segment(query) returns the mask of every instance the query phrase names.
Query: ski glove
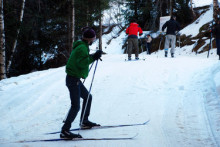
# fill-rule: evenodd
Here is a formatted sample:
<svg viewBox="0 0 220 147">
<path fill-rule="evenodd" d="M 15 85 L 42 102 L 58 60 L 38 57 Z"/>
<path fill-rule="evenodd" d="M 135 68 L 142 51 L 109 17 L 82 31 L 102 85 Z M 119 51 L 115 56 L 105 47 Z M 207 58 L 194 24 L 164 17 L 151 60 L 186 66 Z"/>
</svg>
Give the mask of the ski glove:
<svg viewBox="0 0 220 147">
<path fill-rule="evenodd" d="M 101 50 L 97 50 L 92 56 L 94 60 L 97 60 L 101 58 L 103 52 Z"/>
</svg>

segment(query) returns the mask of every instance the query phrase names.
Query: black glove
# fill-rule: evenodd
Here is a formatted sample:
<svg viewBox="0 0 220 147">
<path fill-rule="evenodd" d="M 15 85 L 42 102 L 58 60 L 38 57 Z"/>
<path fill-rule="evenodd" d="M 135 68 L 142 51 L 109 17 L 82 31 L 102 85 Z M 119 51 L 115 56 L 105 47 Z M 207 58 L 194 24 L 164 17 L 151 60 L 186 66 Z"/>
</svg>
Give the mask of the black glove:
<svg viewBox="0 0 220 147">
<path fill-rule="evenodd" d="M 97 60 L 101 58 L 103 52 L 101 50 L 97 50 L 92 56 L 94 60 Z"/>
</svg>

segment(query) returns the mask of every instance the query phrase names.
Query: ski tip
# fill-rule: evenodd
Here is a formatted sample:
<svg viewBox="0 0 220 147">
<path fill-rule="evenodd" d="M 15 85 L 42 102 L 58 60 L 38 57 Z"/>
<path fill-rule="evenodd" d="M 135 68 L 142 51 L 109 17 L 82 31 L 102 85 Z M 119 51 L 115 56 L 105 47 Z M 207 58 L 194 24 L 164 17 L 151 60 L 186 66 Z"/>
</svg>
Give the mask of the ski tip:
<svg viewBox="0 0 220 147">
<path fill-rule="evenodd" d="M 140 134 L 136 133 L 132 138 L 134 138 L 138 136 Z"/>
<path fill-rule="evenodd" d="M 45 135 L 48 135 L 60 133 L 60 131 L 56 131 L 58 132 L 45 133 Z"/>
<path fill-rule="evenodd" d="M 147 121 L 142 124 L 145 125 L 149 122 L 150 122 L 150 119 L 148 120 Z"/>
</svg>

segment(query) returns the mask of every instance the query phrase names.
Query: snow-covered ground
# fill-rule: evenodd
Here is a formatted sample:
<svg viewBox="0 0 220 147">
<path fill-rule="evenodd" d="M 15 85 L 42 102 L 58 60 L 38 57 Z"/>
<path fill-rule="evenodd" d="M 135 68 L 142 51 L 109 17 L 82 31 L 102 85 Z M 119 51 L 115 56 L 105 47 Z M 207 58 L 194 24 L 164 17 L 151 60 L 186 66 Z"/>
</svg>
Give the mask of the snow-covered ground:
<svg viewBox="0 0 220 147">
<path fill-rule="evenodd" d="M 195 7 L 199 7 L 212 4 L 214 2 L 211 0 L 192 0 L 194 8 Z M 218 1 L 219 1 L 220 0 L 218 0 Z"/>
<path fill-rule="evenodd" d="M 103 50 L 109 54 L 102 56 L 103 62 L 99 61 L 92 89 L 93 99 L 90 120 L 105 125 L 141 123 L 150 120 L 147 125 L 129 127 L 80 131 L 80 134 L 84 137 L 129 137 L 139 133 L 133 140 L 95 141 L 82 141 L 74 142 L 70 141 L 50 142 L 19 143 L 16 141 L 59 138 L 59 134 L 51 135 L 45 135 L 45 133 L 59 131 L 63 121 L 70 106 L 69 92 L 65 85 L 65 67 L 47 70 L 2 80 L 0 82 L 0 96 L 1 100 L 0 107 L 0 146 L 7 147 L 22 146 L 39 147 L 45 147 L 49 146 L 58 147 L 62 146 L 93 147 L 200 147 L 220 147 L 220 62 L 216 53 L 216 49 L 210 50 L 210 57 L 207 59 L 207 52 L 197 55 L 192 51 L 193 45 L 180 48 L 176 48 L 175 58 L 164 58 L 164 52 L 160 51 L 149 55 L 145 53 L 140 54 L 140 58 L 146 58 L 146 60 L 132 61 L 124 61 L 128 57 L 122 53 L 121 43 L 126 34 L 122 34 L 115 40 Z M 91 72 L 85 83 L 86 87 L 89 88 L 94 67 Z M 79 115 L 72 124 L 72 128 L 77 128 L 79 124 Z M 208 11 L 209 15 L 205 14 L 198 21 L 205 19 L 212 13 Z M 196 32 L 193 25 L 189 25 L 192 34 Z M 190 33 L 183 30 L 182 33 Z"/>
<path fill-rule="evenodd" d="M 213 18 L 209 16 L 213 16 L 213 9 L 211 6 L 210 9 L 205 13 L 200 16 L 195 22 L 191 24 L 187 27 L 181 30 L 180 33 L 182 33 L 183 32 L 186 36 L 191 35 L 193 36 L 191 37 L 194 37 L 199 34 L 199 29 L 205 24 L 212 21 L 213 19 Z"/>
<path fill-rule="evenodd" d="M 112 137 L 118 136 L 123 137 L 132 136 L 138 132 L 138 136 L 133 140 L 111 141 L 57 142 L 16 143 L 16 141 L 38 139 L 59 138 L 59 134 L 51 135 L 46 135 L 43 133 L 59 131 L 62 125 L 62 121 L 66 114 L 70 105 L 69 94 L 65 84 L 65 76 L 64 67 L 29 74 L 0 81 L 0 93 L 1 97 L 0 110 L 1 119 L 0 124 L 0 146 L 86 146 L 102 147 L 105 146 L 140 147 L 153 146 L 157 147 L 184 146 L 211 146 L 216 147 L 220 145 L 220 85 L 219 81 L 220 75 L 220 63 L 215 56 L 211 56 L 211 58 L 201 57 L 177 56 L 176 58 L 164 58 L 161 53 L 145 56 L 147 60 L 124 62 L 125 55 L 107 55 L 103 56 L 103 61 L 98 63 L 98 65 L 92 90 L 93 100 L 90 119 L 103 125 L 112 124 L 120 124 L 141 123 L 149 119 L 151 120 L 147 125 L 141 126 L 95 130 L 81 131 L 80 134 L 84 137 Z M 78 127 L 79 121 L 79 116 L 73 123 L 72 129 Z M 92 73 L 85 82 L 86 88 L 90 85 Z M 143 53 L 140 57 L 144 57 Z"/>
</svg>

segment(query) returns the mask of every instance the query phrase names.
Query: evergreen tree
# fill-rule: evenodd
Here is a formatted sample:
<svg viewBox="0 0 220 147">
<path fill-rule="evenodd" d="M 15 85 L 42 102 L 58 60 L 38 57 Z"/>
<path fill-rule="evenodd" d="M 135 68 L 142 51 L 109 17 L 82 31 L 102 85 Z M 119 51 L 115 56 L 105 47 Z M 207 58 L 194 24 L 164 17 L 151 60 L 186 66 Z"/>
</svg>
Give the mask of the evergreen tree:
<svg viewBox="0 0 220 147">
<path fill-rule="evenodd" d="M 46 69 L 50 67 L 58 67 L 66 64 L 66 62 L 70 53 L 73 40 L 72 39 L 75 35 L 75 40 L 81 37 L 81 28 L 87 26 L 91 26 L 99 33 L 98 25 L 94 25 L 94 22 L 99 22 L 100 16 L 104 10 L 108 8 L 109 4 L 109 0 L 62 0 L 64 1 L 56 0 L 32 0 L 26 1 L 24 15 L 22 24 L 20 24 L 19 17 L 21 9 L 21 5 L 23 0 L 4 0 L 5 5 L 4 10 L 5 16 L 8 16 L 5 19 L 5 32 L 6 36 L 5 38 L 6 42 L 5 46 L 6 50 L 7 63 L 9 58 L 12 54 L 12 45 L 16 35 L 17 29 L 20 28 L 20 32 L 17 37 L 17 41 L 16 50 L 13 58 L 11 67 L 9 71 L 9 77 L 27 73 L 31 72 L 33 70 L 39 70 Z M 53 59 L 52 63 L 45 64 L 43 58 L 50 55 Z M 75 24 L 74 26 L 75 30 L 73 34 L 73 25 L 70 24 L 73 23 L 73 11 L 72 7 L 73 3 L 75 6 Z"/>
<path fill-rule="evenodd" d="M 193 17 L 193 13 L 191 9 L 189 4 L 190 2 L 190 0 L 173 0 L 174 2 L 174 15 L 178 16 L 177 17 L 177 20 L 180 24 L 184 26 L 190 23 L 191 21 L 192 23 Z"/>
</svg>

